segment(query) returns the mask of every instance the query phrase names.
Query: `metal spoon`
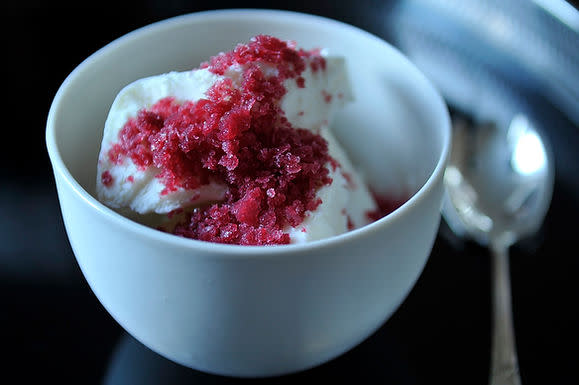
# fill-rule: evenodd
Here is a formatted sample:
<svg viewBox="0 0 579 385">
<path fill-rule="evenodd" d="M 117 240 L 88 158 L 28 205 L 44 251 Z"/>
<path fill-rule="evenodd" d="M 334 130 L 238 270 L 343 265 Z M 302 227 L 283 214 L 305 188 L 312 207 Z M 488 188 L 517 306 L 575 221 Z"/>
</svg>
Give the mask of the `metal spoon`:
<svg viewBox="0 0 579 385">
<path fill-rule="evenodd" d="M 456 119 L 453 125 L 453 139 L 451 157 L 445 173 L 445 182 L 447 193 L 443 207 L 443 215 L 451 230 L 460 236 L 469 236 L 481 244 L 489 247 L 492 255 L 493 295 L 493 334 L 490 385 L 517 385 L 521 384 L 516 351 L 512 318 L 508 250 L 517 240 L 532 234 L 538 230 L 544 218 L 551 200 L 554 176 L 554 168 L 549 150 L 528 118 L 523 115 L 516 115 L 506 128 L 493 124 L 473 124 L 463 119 Z"/>
</svg>

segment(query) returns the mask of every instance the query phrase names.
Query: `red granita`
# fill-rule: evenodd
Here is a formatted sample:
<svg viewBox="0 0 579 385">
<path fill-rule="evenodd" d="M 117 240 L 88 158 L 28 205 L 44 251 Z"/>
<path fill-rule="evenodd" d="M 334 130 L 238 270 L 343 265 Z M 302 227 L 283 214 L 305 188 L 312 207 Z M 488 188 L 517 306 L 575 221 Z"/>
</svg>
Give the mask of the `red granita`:
<svg viewBox="0 0 579 385">
<path fill-rule="evenodd" d="M 113 163 L 120 164 L 127 157 L 141 170 L 154 166 L 160 170 L 158 177 L 166 187 L 161 194 L 168 194 L 180 188 L 194 189 L 213 181 L 227 185 L 224 201 L 193 209 L 172 231 L 180 236 L 214 242 L 249 245 L 286 244 L 290 242 L 289 235 L 283 231 L 288 226 L 299 226 L 308 210 L 315 210 L 322 201 L 316 197 L 317 189 L 332 182 L 326 164 L 336 165 L 336 161 L 330 157 L 326 141 L 319 135 L 304 129 L 292 127 L 280 107 L 280 101 L 286 92 L 283 82 L 288 79 L 296 79 L 299 87 L 305 86 L 305 80 L 300 75 L 306 67 L 306 57 L 314 70 L 325 70 L 325 59 L 316 53 L 293 49 L 285 42 L 269 36 L 256 36 L 249 44 L 237 46 L 232 52 L 217 55 L 201 66 L 216 74 L 223 74 L 232 65 L 244 66 L 241 85 L 237 87 L 227 78 L 216 83 L 207 91 L 205 99 L 180 103 L 170 97 L 162 99 L 127 122 L 119 134 L 119 141 L 110 149 L 108 156 Z M 267 76 L 261 71 L 264 64 L 277 68 L 277 76 Z"/>
<path fill-rule="evenodd" d="M 394 211 L 406 202 L 407 198 L 395 198 L 391 196 L 375 193 L 377 192 L 371 191 L 377 206 L 376 210 L 370 211 L 366 213 L 367 218 L 371 221 L 375 221 L 389 214 Z"/>
<path fill-rule="evenodd" d="M 111 186 L 113 182 L 113 178 L 109 171 L 107 170 L 108 171 L 104 171 L 101 175 L 101 180 L 104 186 L 109 187 Z"/>
</svg>

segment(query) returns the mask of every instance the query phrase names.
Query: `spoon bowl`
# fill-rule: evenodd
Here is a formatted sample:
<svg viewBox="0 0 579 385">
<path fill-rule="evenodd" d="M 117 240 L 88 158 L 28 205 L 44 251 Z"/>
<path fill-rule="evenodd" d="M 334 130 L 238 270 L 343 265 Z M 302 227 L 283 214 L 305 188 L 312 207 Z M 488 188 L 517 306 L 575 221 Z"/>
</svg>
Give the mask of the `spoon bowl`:
<svg viewBox="0 0 579 385">
<path fill-rule="evenodd" d="M 493 282 L 493 334 L 490 385 L 517 385 L 521 383 L 519 374 L 512 317 L 509 271 L 508 248 L 520 239 L 531 235 L 539 229 L 547 212 L 551 199 L 554 180 L 554 168 L 548 145 L 541 137 L 538 131 L 526 116 L 517 114 L 507 127 L 491 124 L 473 124 L 464 119 L 456 119 L 453 126 L 453 139 L 451 155 L 445 174 L 446 197 L 443 206 L 443 216 L 453 232 L 460 236 L 467 236 L 490 248 L 493 258 L 492 268 Z"/>
<path fill-rule="evenodd" d="M 540 226 L 547 212 L 552 194 L 554 170 L 547 144 L 527 117 L 519 114 L 514 117 L 508 127 L 502 127 L 489 123 L 473 125 L 461 120 L 455 121 L 453 129 L 453 145 L 449 164 L 445 173 L 445 181 L 448 195 L 444 205 L 444 217 L 454 232 L 462 235 L 466 233 L 484 246 L 499 242 L 508 247 L 518 240 L 534 233 Z"/>
</svg>

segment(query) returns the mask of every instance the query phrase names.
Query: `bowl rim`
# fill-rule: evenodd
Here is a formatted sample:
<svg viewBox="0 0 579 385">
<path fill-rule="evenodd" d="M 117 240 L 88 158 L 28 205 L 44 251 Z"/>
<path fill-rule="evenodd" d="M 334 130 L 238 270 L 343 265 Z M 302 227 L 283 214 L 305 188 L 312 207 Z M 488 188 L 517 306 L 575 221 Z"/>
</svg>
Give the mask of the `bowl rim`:
<svg viewBox="0 0 579 385">
<path fill-rule="evenodd" d="M 132 232 L 164 244 L 168 247 L 178 247 L 223 256 L 255 258 L 309 251 L 333 246 L 352 239 L 367 236 L 392 223 L 409 211 L 422 200 L 434 189 L 438 180 L 442 179 L 450 151 L 451 140 L 450 119 L 448 109 L 440 93 L 418 68 L 396 48 L 381 38 L 362 29 L 343 22 L 325 17 L 292 11 L 269 9 L 235 8 L 237 9 L 208 10 L 181 15 L 162 20 L 143 26 L 125 34 L 102 47 L 82 61 L 65 79 L 54 96 L 48 113 L 45 138 L 48 153 L 54 173 L 58 173 L 62 179 L 74 193 L 99 214 Z M 415 82 L 420 84 L 437 105 L 436 110 L 441 111 L 442 144 L 435 167 L 420 188 L 398 208 L 383 218 L 357 229 L 335 236 L 319 240 L 297 244 L 262 246 L 253 246 L 222 244 L 180 237 L 151 228 L 123 216 L 96 199 L 73 177 L 61 156 L 56 140 L 55 123 L 61 100 L 69 87 L 83 71 L 101 56 L 132 39 L 185 24 L 201 22 L 212 22 L 219 18 L 289 18 L 337 27 L 359 34 L 376 41 L 392 50 L 414 74 Z"/>
</svg>

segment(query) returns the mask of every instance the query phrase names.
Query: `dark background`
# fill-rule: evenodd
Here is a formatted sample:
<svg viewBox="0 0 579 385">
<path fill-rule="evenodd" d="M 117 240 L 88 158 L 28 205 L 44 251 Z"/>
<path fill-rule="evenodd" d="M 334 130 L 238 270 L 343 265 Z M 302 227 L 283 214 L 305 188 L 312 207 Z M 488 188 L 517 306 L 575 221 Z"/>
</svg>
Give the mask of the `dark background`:
<svg viewBox="0 0 579 385">
<path fill-rule="evenodd" d="M 2 83 L 6 101 L 2 102 L 0 168 L 0 336 L 4 353 L 0 373 L 0 383 L 71 384 L 138 383 L 230 383 L 239 381 L 204 374 L 169 363 L 126 336 L 98 302 L 80 273 L 64 231 L 44 139 L 45 122 L 52 99 L 63 80 L 85 58 L 111 41 L 134 29 L 175 15 L 207 9 L 235 7 L 272 8 L 272 3 L 264 1 L 240 2 L 215 1 L 208 4 L 175 0 L 165 2 L 149 0 L 141 2 L 99 2 L 87 7 L 72 1 L 51 2 L 51 7 L 33 1 L 24 6 L 4 8 L 0 34 L 4 75 Z M 483 384 L 487 382 L 490 348 L 490 267 L 487 252 L 476 244 L 453 239 L 443 226 L 425 270 L 407 300 L 383 327 L 361 345 L 339 358 L 312 370 L 262 383 L 295 383 L 308 380 L 342 383 L 378 381 L 395 384 Z M 552 206 L 543 228 L 537 237 L 521 242 L 512 249 L 512 284 L 516 331 L 523 384 L 577 384 L 577 308 L 579 293 L 576 282 L 579 265 L 576 247 L 578 205 L 577 177 L 567 168 L 569 160 L 557 158 L 557 167 L 566 170 L 557 176 Z M 342 2 L 322 1 L 277 1 L 274 7 L 328 16 L 379 34 L 383 32 L 384 12 L 388 12 L 388 2 L 359 0 Z M 554 117 L 549 133 L 557 154 L 557 146 L 573 146 L 578 143 L 577 128 L 562 115 Z M 119 372 L 126 376 L 117 382 Z"/>
</svg>

